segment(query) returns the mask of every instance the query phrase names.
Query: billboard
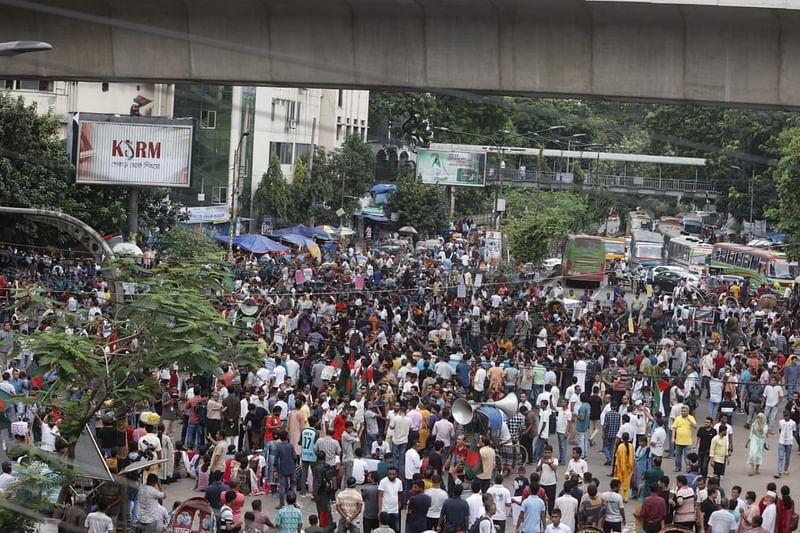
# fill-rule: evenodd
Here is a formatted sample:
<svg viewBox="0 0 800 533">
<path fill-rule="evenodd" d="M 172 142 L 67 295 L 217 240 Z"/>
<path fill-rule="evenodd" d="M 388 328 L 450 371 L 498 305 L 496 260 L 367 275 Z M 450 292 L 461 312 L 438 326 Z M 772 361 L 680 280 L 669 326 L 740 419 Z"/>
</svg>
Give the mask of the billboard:
<svg viewBox="0 0 800 533">
<path fill-rule="evenodd" d="M 441 185 L 483 187 L 485 179 L 486 153 L 420 149 L 418 153 L 417 169 L 424 183 Z"/>
<path fill-rule="evenodd" d="M 484 258 L 486 262 L 493 266 L 498 265 L 502 259 L 502 235 L 501 231 L 493 230 L 487 230 L 485 233 L 485 239 Z"/>
<path fill-rule="evenodd" d="M 132 187 L 190 187 L 190 177 L 193 131 L 193 122 L 189 119 L 171 119 L 88 114 L 75 115 L 77 132 L 72 138 L 78 140 L 72 148 L 73 160 L 76 166 L 76 181 L 80 184 L 120 185 Z"/>
</svg>

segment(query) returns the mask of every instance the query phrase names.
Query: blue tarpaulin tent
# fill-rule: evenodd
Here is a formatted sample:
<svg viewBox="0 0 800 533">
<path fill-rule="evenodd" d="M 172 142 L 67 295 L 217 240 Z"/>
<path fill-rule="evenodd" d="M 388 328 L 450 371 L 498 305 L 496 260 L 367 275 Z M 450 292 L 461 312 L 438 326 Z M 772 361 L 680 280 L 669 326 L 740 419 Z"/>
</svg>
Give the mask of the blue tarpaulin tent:
<svg viewBox="0 0 800 533">
<path fill-rule="evenodd" d="M 276 230 L 272 234 L 272 236 L 281 237 L 288 234 L 295 234 L 310 238 L 317 238 L 323 240 L 332 240 L 332 237 L 328 233 L 321 229 L 306 226 L 302 224 Z"/>
<path fill-rule="evenodd" d="M 253 253 L 262 254 L 272 252 L 288 252 L 289 248 L 266 237 L 258 234 L 245 234 L 233 238 L 233 244 L 237 246 L 241 249 Z M 219 242 L 229 243 L 229 237 L 225 236 L 218 236 L 213 239 Z"/>
</svg>

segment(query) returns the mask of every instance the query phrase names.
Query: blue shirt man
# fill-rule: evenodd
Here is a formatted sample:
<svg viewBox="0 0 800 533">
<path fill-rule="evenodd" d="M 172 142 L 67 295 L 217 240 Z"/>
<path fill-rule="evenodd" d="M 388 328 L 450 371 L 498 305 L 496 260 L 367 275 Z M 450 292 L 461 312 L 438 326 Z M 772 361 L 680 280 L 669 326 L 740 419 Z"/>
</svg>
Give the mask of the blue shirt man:
<svg viewBox="0 0 800 533">
<path fill-rule="evenodd" d="M 546 506 L 543 500 L 533 493 L 522 502 L 520 517 L 517 525 L 519 529 L 520 523 L 522 533 L 543 533 L 543 525 L 545 521 L 545 512 Z"/>
</svg>

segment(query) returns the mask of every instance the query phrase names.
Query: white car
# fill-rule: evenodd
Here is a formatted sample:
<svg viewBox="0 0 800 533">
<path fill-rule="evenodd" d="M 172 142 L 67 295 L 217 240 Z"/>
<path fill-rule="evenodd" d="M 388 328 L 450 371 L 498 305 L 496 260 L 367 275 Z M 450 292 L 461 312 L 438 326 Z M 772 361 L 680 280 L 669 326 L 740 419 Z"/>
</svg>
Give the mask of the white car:
<svg viewBox="0 0 800 533">
<path fill-rule="evenodd" d="M 561 266 L 561 258 L 549 258 L 543 261 L 543 268 L 546 270 L 553 270 Z"/>
</svg>

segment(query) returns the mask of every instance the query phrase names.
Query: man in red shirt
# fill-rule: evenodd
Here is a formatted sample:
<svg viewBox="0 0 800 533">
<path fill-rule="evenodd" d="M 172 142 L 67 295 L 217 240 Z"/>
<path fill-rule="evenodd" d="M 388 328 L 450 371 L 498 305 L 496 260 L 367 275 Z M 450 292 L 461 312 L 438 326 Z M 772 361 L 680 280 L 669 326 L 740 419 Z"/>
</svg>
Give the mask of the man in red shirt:
<svg viewBox="0 0 800 533">
<path fill-rule="evenodd" d="M 186 401 L 185 406 L 188 413 L 188 422 L 186 436 L 186 444 L 189 449 L 196 449 L 195 440 L 197 440 L 197 447 L 201 446 L 204 441 L 204 436 L 200 427 L 200 414 L 199 410 L 200 406 L 206 402 L 206 398 L 203 396 L 200 386 L 195 386 L 193 390 L 194 396 Z"/>
<path fill-rule="evenodd" d="M 333 418 L 333 434 L 332 436 L 335 440 L 340 441 L 347 421 L 352 415 L 355 408 L 350 405 L 344 405 L 338 414 Z"/>
<path fill-rule="evenodd" d="M 658 484 L 653 482 L 650 486 L 650 495 L 643 499 L 643 503 L 638 513 L 634 512 L 635 517 L 641 519 L 646 533 L 657 533 L 661 530 L 663 521 L 666 516 L 666 502 L 658 493 Z"/>
</svg>

